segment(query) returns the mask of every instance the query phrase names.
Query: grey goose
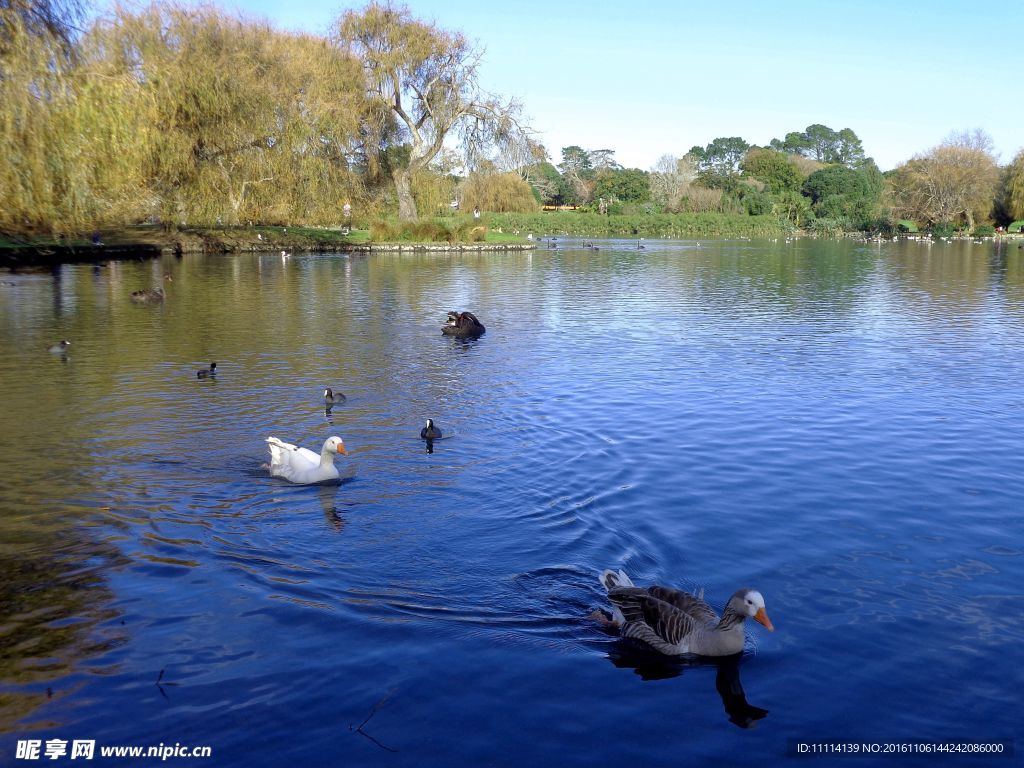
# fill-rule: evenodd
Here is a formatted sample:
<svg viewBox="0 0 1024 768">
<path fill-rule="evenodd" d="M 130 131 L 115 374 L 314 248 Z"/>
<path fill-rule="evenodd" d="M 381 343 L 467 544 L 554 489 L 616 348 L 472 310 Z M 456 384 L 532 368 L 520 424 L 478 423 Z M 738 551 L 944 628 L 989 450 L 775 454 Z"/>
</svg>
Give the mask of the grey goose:
<svg viewBox="0 0 1024 768">
<path fill-rule="evenodd" d="M 742 652 L 744 644 L 744 622 L 749 616 L 772 632 L 774 628 L 765 611 L 764 599 L 758 591 L 746 588 L 739 589 L 730 598 L 721 617 L 700 597 L 665 586 L 636 587 L 623 571 L 604 570 L 601 576 L 601 584 L 605 587 L 612 605 L 613 621 L 622 636 L 638 640 L 667 655 L 696 654 L 706 656 L 725 656 Z"/>
</svg>

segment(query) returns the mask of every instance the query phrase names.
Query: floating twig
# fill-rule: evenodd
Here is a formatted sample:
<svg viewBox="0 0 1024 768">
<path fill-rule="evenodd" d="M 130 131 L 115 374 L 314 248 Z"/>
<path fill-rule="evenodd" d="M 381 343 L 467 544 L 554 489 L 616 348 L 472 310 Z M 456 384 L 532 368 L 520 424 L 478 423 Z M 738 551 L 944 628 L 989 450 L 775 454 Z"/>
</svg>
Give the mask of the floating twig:
<svg viewBox="0 0 1024 768">
<path fill-rule="evenodd" d="M 165 673 L 165 669 L 161 669 L 155 682 L 155 684 L 162 696 L 169 701 L 169 698 L 163 686 L 176 686 L 179 684 L 172 682 L 162 682 Z"/>
<path fill-rule="evenodd" d="M 371 735 L 363 730 L 363 728 L 386 702 L 391 696 L 395 689 L 391 689 L 378 702 L 374 704 L 366 718 L 359 725 L 354 727 L 350 724 L 349 730 L 360 734 L 371 741 L 380 748 L 392 753 L 396 753 L 399 751 L 383 744 Z"/>
</svg>

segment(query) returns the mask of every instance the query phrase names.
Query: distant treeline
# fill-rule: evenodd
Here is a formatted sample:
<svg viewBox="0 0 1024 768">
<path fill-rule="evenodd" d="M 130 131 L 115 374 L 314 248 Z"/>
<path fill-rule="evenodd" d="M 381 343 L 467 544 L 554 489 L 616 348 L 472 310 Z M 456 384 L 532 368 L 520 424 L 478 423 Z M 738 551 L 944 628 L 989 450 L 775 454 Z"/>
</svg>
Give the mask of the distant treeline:
<svg viewBox="0 0 1024 768">
<path fill-rule="evenodd" d="M 703 147 L 697 145 L 681 157 L 664 154 L 650 171 L 623 168 L 615 162 L 613 149 L 587 150 L 578 146 L 564 147 L 558 167 L 544 161 L 529 168 L 529 178 L 544 204 L 569 204 L 606 214 L 703 213 L 778 217 L 798 228 L 828 234 L 851 230 L 894 230 L 930 227 L 942 232 L 962 229 L 984 233 L 999 225 L 1019 230 L 1024 214 L 1024 151 L 1002 169 L 993 154 L 991 140 L 981 131 L 953 133 L 943 143 L 884 175 L 864 152 L 860 139 L 850 128 L 837 131 L 819 123 L 771 141 L 769 147 L 752 146 L 740 137 L 720 137 Z"/>
<path fill-rule="evenodd" d="M 141 7 L 117 5 L 89 24 L 79 0 L 0 0 L 0 231 L 11 233 L 76 233 L 149 221 L 169 227 L 262 224 L 328 226 L 343 224 L 343 204 L 350 203 L 356 226 L 399 215 L 404 219 L 448 213 L 454 201 L 465 211 L 533 213 L 544 203 L 576 203 L 593 215 L 558 219 L 559 231 L 628 236 L 635 233 L 629 216 L 658 216 L 651 235 L 774 235 L 791 227 L 828 231 L 906 226 L 976 227 L 1009 224 L 1024 218 L 1024 152 L 1001 168 L 984 133 L 957 134 L 887 174 L 881 174 L 852 130 L 813 125 L 757 148 L 738 137 L 720 138 L 677 157 L 667 154 L 650 170 L 620 167 L 612 151 L 565 147 L 557 168 L 519 120 L 519 105 L 488 96 L 476 83 L 478 52 L 461 36 L 413 18 L 407 8 L 375 3 L 341 14 L 330 37 L 284 31 L 215 9 L 160 2 Z M 556 220 L 523 219 L 522 230 L 551 231 Z M 454 157 L 443 137 L 460 138 L 465 155 Z"/>
</svg>

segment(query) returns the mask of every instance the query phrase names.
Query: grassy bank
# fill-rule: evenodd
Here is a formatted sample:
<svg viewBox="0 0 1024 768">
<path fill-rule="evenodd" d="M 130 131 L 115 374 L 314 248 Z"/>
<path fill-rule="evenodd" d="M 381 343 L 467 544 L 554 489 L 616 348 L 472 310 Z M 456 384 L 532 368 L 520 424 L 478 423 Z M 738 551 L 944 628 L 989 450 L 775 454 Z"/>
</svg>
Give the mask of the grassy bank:
<svg viewBox="0 0 1024 768">
<path fill-rule="evenodd" d="M 71 249 L 97 252 L 135 248 L 165 250 L 177 252 L 218 252 L 267 251 L 276 249 L 318 250 L 327 247 L 335 248 L 358 243 L 365 243 L 368 238 L 366 231 L 354 231 L 347 235 L 335 229 L 272 226 L 189 228 L 167 230 L 152 224 L 97 231 L 99 244 L 94 243 L 91 236 L 82 234 L 63 237 L 44 235 L 36 237 L 18 236 L 0 233 L 0 251 Z"/>
<path fill-rule="evenodd" d="M 505 244 L 528 244 L 525 233 L 517 235 L 504 228 L 499 232 L 492 226 L 470 216 L 423 218 L 416 221 L 378 220 L 371 223 L 369 233 L 369 241 L 373 244 L 488 244 L 492 245 Z"/>
<path fill-rule="evenodd" d="M 565 211 L 531 214 L 489 214 L 486 219 L 492 229 L 500 228 L 506 232 L 568 235 L 584 237 L 620 237 L 673 238 L 688 239 L 700 237 L 745 237 L 758 238 L 777 237 L 795 231 L 789 221 L 772 216 L 757 216 L 711 213 L 630 215 L 601 215 L 597 213 Z"/>
<path fill-rule="evenodd" d="M 395 244 L 408 245 L 450 243 L 469 247 L 526 244 L 527 239 L 505 232 L 494 232 L 478 226 L 472 238 L 453 237 L 449 229 L 438 228 L 433 238 L 397 229 L 387 232 L 377 231 L 378 238 L 371 238 L 371 230 L 353 230 L 346 234 L 336 229 L 268 226 L 200 228 L 188 228 L 171 231 L 155 226 L 134 226 L 98 232 L 100 244 L 95 244 L 90 236 L 55 237 L 51 236 L 27 237 L 0 233 L 0 265 L 43 264 L 79 261 L 99 261 L 111 258 L 149 257 L 167 253 L 229 253 L 295 251 L 337 251 Z"/>
</svg>

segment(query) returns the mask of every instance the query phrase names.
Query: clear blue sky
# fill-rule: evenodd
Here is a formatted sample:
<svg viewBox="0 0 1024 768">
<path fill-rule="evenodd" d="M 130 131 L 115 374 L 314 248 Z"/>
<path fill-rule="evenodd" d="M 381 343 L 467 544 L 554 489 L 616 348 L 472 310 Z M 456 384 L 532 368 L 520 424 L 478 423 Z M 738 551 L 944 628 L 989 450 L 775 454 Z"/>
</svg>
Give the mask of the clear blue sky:
<svg viewBox="0 0 1024 768">
<path fill-rule="evenodd" d="M 884 171 L 941 142 L 951 131 L 980 128 L 991 135 L 1004 164 L 1024 145 L 1024 0 L 999 0 L 978 4 L 940 0 L 799 0 L 792 2 L 736 0 L 730 3 L 675 1 L 636 2 L 412 0 L 407 4 L 416 16 L 462 32 L 485 48 L 481 81 L 486 89 L 521 99 L 531 123 L 557 164 L 561 147 L 576 144 L 588 149 L 613 149 L 621 165 L 649 169 L 661 154 L 681 155 L 720 136 L 740 136 L 755 145 L 814 123 L 853 129 Z M 284 3 L 267 0 L 220 0 L 221 7 L 272 20 L 279 27 L 325 33 L 344 9 L 363 5 L 317 0 Z"/>
</svg>

